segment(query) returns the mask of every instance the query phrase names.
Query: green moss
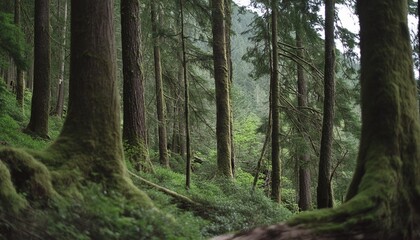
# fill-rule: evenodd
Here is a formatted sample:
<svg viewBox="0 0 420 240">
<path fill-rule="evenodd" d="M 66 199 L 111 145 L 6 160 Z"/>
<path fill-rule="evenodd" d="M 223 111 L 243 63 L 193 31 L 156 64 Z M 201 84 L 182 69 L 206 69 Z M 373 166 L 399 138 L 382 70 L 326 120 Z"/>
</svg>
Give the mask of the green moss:
<svg viewBox="0 0 420 240">
<path fill-rule="evenodd" d="M 131 201 L 138 203 L 139 208 L 140 207 L 146 208 L 154 208 L 154 206 L 152 200 L 142 191 L 134 185 L 131 179 L 127 176 L 123 175 L 122 176 L 118 175 L 120 176 L 115 176 L 115 185 L 114 185 L 116 190 L 122 193 L 123 197 L 124 196 Z"/>
<path fill-rule="evenodd" d="M 18 192 L 26 194 L 28 198 L 42 202 L 46 204 L 48 200 L 58 197 L 58 195 L 52 186 L 50 173 L 46 166 L 36 160 L 30 155 L 22 150 L 10 148 L 5 148 L 0 151 L 0 158 L 4 164 L 8 166 L 12 180 L 17 191 Z"/>
<path fill-rule="evenodd" d="M 126 159 L 129 163 L 136 171 L 147 172 L 154 172 L 153 164 L 152 164 L 146 144 L 140 140 L 138 140 L 136 144 L 131 144 L 127 142 L 124 142 L 124 147 L 125 157 Z"/>
<path fill-rule="evenodd" d="M 28 206 L 28 202 L 22 196 L 17 193 L 15 187 L 14 189 L 13 183 L 11 179 L 10 173 L 6 165 L 1 162 L 0 163 L 0 209 L 3 211 L 10 211 L 13 213 L 17 213 Z"/>
</svg>

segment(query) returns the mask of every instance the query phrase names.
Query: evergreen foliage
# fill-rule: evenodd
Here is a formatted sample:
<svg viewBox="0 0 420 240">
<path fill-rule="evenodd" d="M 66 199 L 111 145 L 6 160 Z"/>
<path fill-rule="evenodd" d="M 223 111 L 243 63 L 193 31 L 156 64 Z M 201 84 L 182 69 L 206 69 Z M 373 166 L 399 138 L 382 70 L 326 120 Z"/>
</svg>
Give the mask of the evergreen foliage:
<svg viewBox="0 0 420 240">
<path fill-rule="evenodd" d="M 204 239 L 227 232 L 273 224 L 287 220 L 299 211 L 297 203 L 299 198 L 299 167 L 303 165 L 311 177 L 310 193 L 316 200 L 316 182 L 320 152 L 323 105 L 325 100 L 323 91 L 324 41 L 323 37 L 324 21 L 321 11 L 323 1 L 279 1 L 278 30 L 279 120 L 282 124 L 279 130 L 281 182 L 281 203 L 277 204 L 270 200 L 273 168 L 270 163 L 270 139 L 265 143 L 272 128 L 270 106 L 271 34 L 271 8 L 269 0 L 251 0 L 253 9 L 232 5 L 231 52 L 234 79 L 228 94 L 232 99 L 233 133 L 235 164 L 234 178 L 222 180 L 217 177 L 216 108 L 216 92 L 221 90 L 214 83 L 213 57 L 221 54 L 212 54 L 211 9 L 207 0 L 184 0 L 184 36 L 181 35 L 180 1 L 155 1 L 159 23 L 152 28 L 150 1 L 139 1 L 139 16 L 140 54 L 144 80 L 144 111 L 147 129 L 143 134 L 147 144 L 133 145 L 125 141 L 115 152 L 85 137 L 80 138 L 71 127 L 83 125 L 89 117 L 96 123 L 80 131 L 84 134 L 92 130 L 103 135 L 97 139 L 116 137 L 107 146 L 119 141 L 119 134 L 103 127 L 110 118 L 93 117 L 94 111 L 79 115 L 66 130 L 77 143 L 69 143 L 68 137 L 59 139 L 60 145 L 51 147 L 52 141 L 23 133 L 31 108 L 17 106 L 13 90 L 3 83 L 15 80 L 13 59 L 18 67 L 26 69 L 25 78 L 30 89 L 32 75 L 29 63 L 32 59 L 34 1 L 22 0 L 22 21 L 20 29 L 13 22 L 13 1 L 0 4 L 0 239 Z M 335 29 L 336 41 L 340 41 L 344 49 L 336 49 L 336 92 L 330 178 L 333 190 L 333 200 L 338 205 L 343 204 L 357 164 L 361 124 L 358 42 L 358 36 L 345 28 L 337 15 Z M 69 67 L 68 43 L 63 47 L 64 39 L 70 42 L 69 29 L 64 28 L 64 0 L 51 1 L 51 102 L 53 107 L 59 91 L 55 86 L 63 80 L 65 93 L 68 87 Z M 108 92 L 102 92 L 101 101 L 95 102 L 96 110 L 100 108 L 112 115 L 114 126 L 124 125 L 119 111 L 110 109 L 119 105 L 116 94 L 122 97 L 123 73 L 120 1 L 115 1 L 116 69 L 117 80 L 110 85 L 115 94 L 112 104 L 98 105 L 110 99 Z M 185 190 L 185 158 L 186 152 L 184 75 L 187 75 L 189 87 L 189 117 L 192 165 L 190 189 Z M 157 105 L 154 76 L 153 46 L 160 49 L 162 79 L 158 84 L 162 106 Z M 140 177 L 192 200 L 194 204 L 183 202 L 135 178 L 130 179 L 126 169 Z M 298 106 L 298 64 L 302 70 L 307 82 L 306 107 Z M 159 160 L 159 125 L 166 124 L 166 144 L 168 161 Z M 52 140 L 57 140 L 63 124 L 62 118 L 50 117 L 48 133 Z M 304 221 L 329 220 L 336 215 L 322 211 L 297 218 Z M 91 86 L 86 85 L 87 81 L 80 81 L 82 96 L 90 98 L 104 81 Z M 187 67 L 183 73 L 181 39 L 185 41 Z M 102 81 L 115 74 L 100 70 L 95 74 L 87 70 L 86 75 L 102 75 Z M 352 206 L 343 208 L 340 217 L 358 212 Z M 73 113 L 88 107 L 85 99 L 72 109 Z M 372 205 L 373 201 L 360 197 L 354 205 Z M 28 176 L 23 184 L 10 176 L 17 173 Z M 347 230 L 347 223 L 329 226 L 325 229 Z M 30 106 L 32 94 L 28 89 L 25 93 L 24 106 Z M 354 1 L 336 1 L 339 5 L 354 8 Z M 102 158 L 99 154 L 92 158 L 83 155 L 99 152 L 107 153 L 108 158 Z M 416 2 L 409 1 L 410 13 L 416 15 Z M 93 178 L 108 181 L 100 184 L 90 183 Z M 65 99 L 64 115 L 71 113 Z M 418 37 L 411 41 L 418 52 Z M 158 107 L 167 111 L 157 118 Z M 63 164 L 58 161 L 64 156 L 70 160 Z M 110 61 L 104 61 L 103 67 L 115 60 L 114 55 Z M 308 200 L 310 207 L 315 207 L 317 202 Z M 151 158 L 139 168 L 138 162 Z M 307 158 L 304 162 L 299 158 L 303 152 Z M 255 191 L 250 190 L 256 176 Z M 106 169 L 113 173 L 102 177 Z M 85 67 L 80 60 L 77 69 Z M 418 53 L 414 60 L 419 66 Z M 114 179 L 120 172 L 123 178 Z M 138 87 L 128 87 L 135 92 Z M 101 52 L 102 46 L 93 52 Z M 154 45 L 153 39 L 160 39 Z"/>
<path fill-rule="evenodd" d="M 2 52 L 10 55 L 14 60 L 19 67 L 23 69 L 27 69 L 29 62 L 27 57 L 28 53 L 28 47 L 25 41 L 24 34 L 21 29 L 14 24 L 13 19 L 13 15 L 8 13 L 0 12 L 0 65 L 3 69 L 7 63 L 6 61 L 5 54 L 2 54 Z"/>
</svg>

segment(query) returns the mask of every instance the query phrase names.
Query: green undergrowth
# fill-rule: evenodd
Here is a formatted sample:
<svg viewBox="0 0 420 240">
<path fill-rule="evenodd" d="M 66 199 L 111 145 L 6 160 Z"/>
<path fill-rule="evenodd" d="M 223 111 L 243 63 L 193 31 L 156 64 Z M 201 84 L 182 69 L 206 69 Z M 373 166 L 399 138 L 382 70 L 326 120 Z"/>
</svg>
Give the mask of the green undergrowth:
<svg viewBox="0 0 420 240">
<path fill-rule="evenodd" d="M 192 175 L 192 182 L 190 190 L 186 190 L 185 185 L 185 177 L 184 175 L 162 167 L 155 167 L 156 174 L 143 174 L 143 177 L 161 186 L 165 187 L 190 198 L 197 203 L 201 204 L 201 207 L 193 209 L 188 208 L 183 211 L 189 211 L 193 214 L 192 217 L 205 221 L 206 224 L 201 226 L 201 234 L 205 237 L 217 235 L 228 232 L 251 228 L 257 226 L 278 223 L 287 219 L 293 214 L 290 211 L 280 205 L 274 203 L 259 190 L 252 192 L 250 189 L 252 178 L 249 174 L 238 170 L 235 181 L 204 177 L 208 174 L 201 175 L 198 167 L 196 173 Z M 152 199 L 160 209 L 164 209 L 174 203 L 174 199 L 143 184 L 135 181 Z"/>
<path fill-rule="evenodd" d="M 29 122 L 30 112 L 30 105 L 31 93 L 27 91 L 25 94 L 25 99 L 23 111 L 17 104 L 15 99 L 15 95 L 5 88 L 4 83 L 0 83 L 0 145 L 6 145 L 34 149 L 42 149 L 51 141 L 39 138 L 35 138 L 22 132 Z M 60 131 L 63 121 L 61 118 L 49 116 L 49 135 L 53 140 L 57 137 Z"/>
<path fill-rule="evenodd" d="M 147 209 L 139 208 L 138 205 L 129 201 L 117 192 L 105 192 L 102 187 L 97 185 L 89 185 L 80 190 L 84 199 L 76 199 L 54 202 L 47 208 L 41 209 L 29 209 L 20 215 L 9 215 L 0 211 L 0 239 L 50 239 L 71 240 L 78 239 L 82 240 L 95 239 L 105 240 L 130 239 L 199 239 L 201 236 L 197 230 L 185 228 L 182 223 L 166 213 L 153 208 Z"/>
<path fill-rule="evenodd" d="M 156 208 L 143 209 L 138 203 L 128 200 L 118 192 L 110 192 L 102 186 L 84 182 L 77 185 L 77 194 L 70 194 L 74 189 L 68 184 L 62 184 L 67 180 L 55 175 L 64 173 L 53 169 L 49 171 L 55 180 L 54 187 L 62 197 L 51 199 L 41 205 L 35 203 L 19 187 L 12 197 L 22 202 L 19 212 L 4 207 L 0 208 L 0 239 L 61 239 L 65 240 L 82 239 L 122 239 L 206 239 L 212 236 L 228 232 L 250 228 L 254 226 L 271 224 L 286 220 L 292 215 L 290 211 L 267 198 L 262 191 L 251 192 L 252 175 L 238 169 L 234 181 L 214 178 L 215 164 L 208 160 L 201 163 L 193 162 L 192 182 L 190 190 L 185 190 L 184 161 L 180 156 L 172 155 L 170 161 L 172 170 L 163 168 L 155 163 L 153 173 L 136 172 L 136 174 L 154 183 L 167 188 L 191 199 L 199 205 L 195 206 L 183 204 L 170 196 L 133 179 L 135 185 L 146 192 L 153 201 Z M 17 148 L 31 149 L 24 151 L 38 158 L 54 158 L 43 156 L 48 153 L 42 151 L 50 142 L 27 135 L 22 132 L 29 120 L 30 95 L 26 93 L 25 111 L 22 112 L 15 102 L 15 96 L 0 83 L 0 144 Z M 8 177 L 8 182 L 0 180 L 0 187 L 17 185 L 7 175 L 11 168 L 7 161 L 0 161 L 0 176 Z M 50 117 L 50 135 L 53 140 L 57 137 L 62 125 L 62 119 Z M 68 172 L 76 180 L 78 172 L 72 169 Z M 128 168 L 135 171 L 127 161 Z"/>
</svg>

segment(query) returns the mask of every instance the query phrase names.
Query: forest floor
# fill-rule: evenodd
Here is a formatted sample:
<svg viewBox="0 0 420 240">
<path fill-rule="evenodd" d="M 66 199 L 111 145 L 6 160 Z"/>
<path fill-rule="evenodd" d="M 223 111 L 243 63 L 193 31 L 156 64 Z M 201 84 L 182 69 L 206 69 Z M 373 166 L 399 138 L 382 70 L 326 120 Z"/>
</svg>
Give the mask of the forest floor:
<svg viewBox="0 0 420 240">
<path fill-rule="evenodd" d="M 171 169 L 161 168 L 158 163 L 158 155 L 155 150 L 149 149 L 150 154 L 154 167 L 154 173 L 137 172 L 127 163 L 133 181 L 138 188 L 146 192 L 152 200 L 157 209 L 142 209 L 118 194 L 104 191 L 101 186 L 89 184 L 83 187 L 81 192 L 83 197 L 63 202 L 57 201 L 43 207 L 32 205 L 21 214 L 12 214 L 0 206 L 0 239 L 9 239 L 11 235 L 18 239 L 154 239 L 203 239 L 229 232 L 251 228 L 256 226 L 274 224 L 285 220 L 292 216 L 296 208 L 293 204 L 286 207 L 273 203 L 262 190 L 251 191 L 253 176 L 237 168 L 235 181 L 225 181 L 219 180 L 214 177 L 216 167 L 214 159 L 206 159 L 201 163 L 194 163 L 193 167 L 192 182 L 190 190 L 185 190 L 184 161 L 180 156 L 172 154 L 170 161 Z M 49 133 L 52 140 L 45 140 L 32 137 L 23 133 L 22 129 L 26 126 L 30 112 L 30 93 L 26 94 L 25 110 L 23 114 L 16 104 L 14 95 L 2 86 L 0 86 L 0 145 L 36 150 L 42 150 L 58 136 L 63 122 L 62 118 L 50 117 L 50 129 Z M 192 201 L 190 202 L 181 199 L 174 195 L 168 194 L 167 190 Z"/>
</svg>

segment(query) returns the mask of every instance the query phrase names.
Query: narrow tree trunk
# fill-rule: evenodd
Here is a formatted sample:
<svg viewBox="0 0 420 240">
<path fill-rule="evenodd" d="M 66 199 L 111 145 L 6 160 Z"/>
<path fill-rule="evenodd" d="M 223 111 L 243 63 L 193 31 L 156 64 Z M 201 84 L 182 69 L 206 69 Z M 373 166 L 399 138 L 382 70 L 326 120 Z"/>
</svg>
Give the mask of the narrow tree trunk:
<svg viewBox="0 0 420 240">
<path fill-rule="evenodd" d="M 224 12 L 224 0 L 211 0 L 212 16 L 213 49 L 214 70 L 216 97 L 216 103 L 217 119 L 216 124 L 217 146 L 217 158 L 218 174 L 229 178 L 233 178 L 231 160 L 231 148 L 230 125 L 230 112 L 228 66 L 226 55 L 226 46 Z"/>
<path fill-rule="evenodd" d="M 269 140 L 271 136 L 272 125 L 271 122 L 271 108 L 269 111 L 268 124 L 266 132 L 266 136 L 264 141 L 260 156 L 257 163 L 256 173 L 255 173 L 253 182 L 252 187 L 253 192 L 255 190 L 261 169 L 268 144 L 269 144 Z"/>
<path fill-rule="evenodd" d="M 160 34 L 158 28 L 158 19 L 156 7 L 156 4 L 153 0 L 151 3 L 151 13 L 152 29 L 154 37 L 154 62 L 155 68 L 156 96 L 156 100 L 158 123 L 159 149 L 159 158 L 161 165 L 169 168 L 169 161 L 167 149 L 167 141 L 166 120 L 165 105 L 163 93 L 162 70 L 160 48 Z"/>
<path fill-rule="evenodd" d="M 139 155 L 131 159 L 134 165 L 137 170 L 150 170 L 151 164 L 148 156 L 146 123 L 144 97 L 144 81 L 141 66 L 141 61 L 140 20 L 140 5 L 138 0 L 121 0 L 121 21 L 122 43 L 123 69 L 124 86 L 123 87 L 123 105 L 124 109 L 123 124 L 123 139 L 130 145 L 136 148 Z"/>
<path fill-rule="evenodd" d="M 334 29 L 335 0 L 325 0 L 325 7 L 326 16 L 325 25 L 325 54 L 324 77 L 324 108 L 322 132 L 320 154 L 318 179 L 317 194 L 317 204 L 318 208 L 328 208 L 333 206 L 333 199 L 330 178 L 330 171 L 332 147 L 333 135 L 334 104 L 335 98 L 335 60 Z"/>
<path fill-rule="evenodd" d="M 176 100 L 174 104 L 174 119 L 178 119 L 173 122 L 172 145 L 172 151 L 179 154 L 180 156 L 185 157 L 186 155 L 186 147 L 185 140 L 186 142 L 185 127 L 185 118 L 184 110 L 185 105 L 183 105 L 184 101 L 182 96 L 185 95 L 184 86 L 184 65 L 183 61 L 179 61 L 177 69 L 178 74 L 177 78 L 178 82 L 174 84 L 173 92 Z M 178 59 L 183 59 L 183 37 L 181 33 L 177 39 L 177 55 Z M 182 15 L 177 20 L 177 27 L 178 31 L 182 31 Z M 179 13 L 181 10 L 181 2 L 179 1 L 180 4 L 179 9 Z"/>
<path fill-rule="evenodd" d="M 230 129 L 231 147 L 231 158 L 232 174 L 235 175 L 235 150 L 234 143 L 233 120 L 233 106 L 232 99 L 233 77 L 233 69 L 231 49 L 231 38 L 232 16 L 232 0 L 225 0 L 225 28 L 226 34 L 225 32 L 226 42 L 226 54 L 228 66 L 229 92 L 230 115 L 230 121 L 229 125 Z"/>
<path fill-rule="evenodd" d="M 29 123 L 26 129 L 30 132 L 44 138 L 48 138 L 48 126 L 50 90 L 50 34 L 49 27 L 50 29 L 49 20 L 49 0 L 35 0 L 35 29 L 34 52 L 34 58 L 35 62 L 34 67 L 34 87 L 31 108 L 31 115 Z"/>
<path fill-rule="evenodd" d="M 308 148 L 304 148 L 304 151 L 299 151 L 298 159 L 299 195 L 298 206 L 301 211 L 305 211 L 310 209 L 312 200 L 311 195 L 311 182 L 309 166 L 310 156 L 308 152 Z M 307 140 L 304 136 L 306 131 L 308 128 L 307 126 L 306 115 L 303 114 L 305 106 L 307 108 L 307 83 L 305 78 L 304 71 L 303 67 L 299 64 L 297 64 L 298 86 L 298 106 L 300 109 L 299 122 L 302 130 L 301 134 L 303 141 L 301 142 L 306 142 Z M 303 60 L 303 50 L 301 36 L 301 31 L 299 27 L 296 31 L 296 36 L 297 56 Z"/>
<path fill-rule="evenodd" d="M 418 71 L 419 77 L 417 80 L 417 90 L 418 96 L 419 102 L 418 100 L 419 106 L 419 112 L 420 110 L 420 1 L 417 1 L 417 8 L 418 26 L 417 30 L 418 48 L 418 53 L 417 51 L 418 59 Z"/>
<path fill-rule="evenodd" d="M 186 52 L 184 26 L 184 5 L 183 0 L 180 0 L 181 26 L 181 33 L 182 55 L 183 70 L 184 84 L 184 111 L 186 140 L 186 188 L 189 189 L 191 181 L 191 156 L 190 137 L 189 114 L 189 86 L 187 74 L 187 63 Z"/>
<path fill-rule="evenodd" d="M 65 76 L 66 58 L 66 48 L 67 40 L 66 36 L 67 30 L 67 0 L 65 0 L 64 3 L 63 30 L 62 28 L 61 35 L 62 42 L 61 51 L 61 60 L 60 73 L 60 77 L 58 81 L 58 86 L 57 103 L 55 107 L 54 113 L 58 116 L 63 117 L 64 107 L 64 96 L 65 98 L 64 89 L 65 84 L 64 80 Z"/>
<path fill-rule="evenodd" d="M 25 84 L 30 91 L 33 92 L 34 73 L 34 61 L 30 61 L 28 74 L 27 74 L 28 76 L 27 77 L 26 84 Z"/>
<path fill-rule="evenodd" d="M 16 74 L 16 99 L 19 106 L 20 106 L 22 111 L 23 111 L 24 103 L 24 72 L 22 68 L 17 65 Z M 15 10 L 14 21 L 17 26 L 20 27 L 21 23 L 21 1 L 19 0 L 15 0 Z"/>
<path fill-rule="evenodd" d="M 63 26 L 61 34 L 62 43 L 61 52 L 61 58 L 60 75 L 58 85 L 57 87 L 58 91 L 57 97 L 57 101 L 54 112 L 54 115 L 58 116 L 63 117 L 64 106 L 65 92 L 64 93 L 65 87 L 65 80 L 64 82 L 65 74 L 65 66 L 66 60 L 65 62 L 66 50 L 66 43 L 67 37 L 66 39 L 67 27 L 67 18 L 68 14 L 67 7 L 68 7 L 67 0 L 64 0 L 64 11 L 63 22 Z"/>
<path fill-rule="evenodd" d="M 281 203 L 280 182 L 280 145 L 279 141 L 280 131 L 280 126 L 279 119 L 280 121 L 279 110 L 279 89 L 278 66 L 278 49 L 277 44 L 278 40 L 277 31 L 277 5 L 276 0 L 272 0 L 271 3 L 272 10 L 271 27 L 271 31 L 272 37 L 271 41 L 272 45 L 272 68 L 270 88 L 271 88 L 272 126 L 272 150 L 271 154 L 272 162 L 271 187 L 271 199 L 276 202 Z"/>
</svg>

